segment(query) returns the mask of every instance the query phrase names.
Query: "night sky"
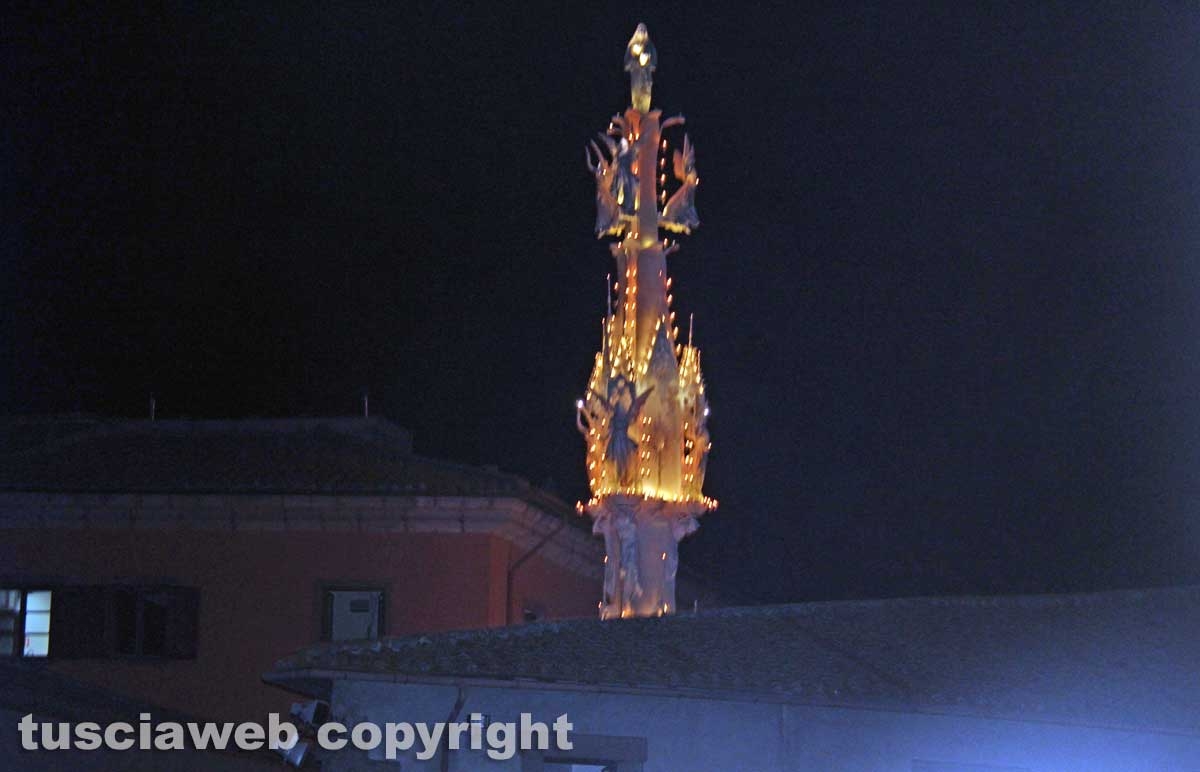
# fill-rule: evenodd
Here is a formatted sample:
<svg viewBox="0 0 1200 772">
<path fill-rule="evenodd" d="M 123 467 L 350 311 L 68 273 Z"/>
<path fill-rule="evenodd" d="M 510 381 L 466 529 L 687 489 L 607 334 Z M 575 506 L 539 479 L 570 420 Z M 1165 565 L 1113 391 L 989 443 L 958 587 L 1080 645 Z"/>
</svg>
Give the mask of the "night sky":
<svg viewBox="0 0 1200 772">
<path fill-rule="evenodd" d="M 686 115 L 703 183 L 696 200 L 703 224 L 671 259 L 677 310 L 695 315 L 713 409 L 708 489 L 723 505 L 683 547 L 683 560 L 746 599 L 775 601 L 929 593 L 1061 591 L 1200 581 L 1200 16 L 1181 3 L 884 4 L 809 11 L 788 4 L 744 10 L 736 3 L 664 7 L 563 3 L 508 12 L 487 5 L 284 3 L 141 5 L 140 15 L 9 7 L 0 18 L 0 261 L 0 412 L 143 416 L 152 391 L 162 416 L 223 417 L 355 414 L 367 389 L 373 411 L 412 429 L 420 453 L 472 463 L 496 463 L 572 501 L 587 495 L 574 412 L 598 344 L 609 251 L 591 235 L 594 191 L 582 147 L 629 99 L 621 55 L 637 22 L 646 21 L 659 53 L 655 104 Z"/>
</svg>

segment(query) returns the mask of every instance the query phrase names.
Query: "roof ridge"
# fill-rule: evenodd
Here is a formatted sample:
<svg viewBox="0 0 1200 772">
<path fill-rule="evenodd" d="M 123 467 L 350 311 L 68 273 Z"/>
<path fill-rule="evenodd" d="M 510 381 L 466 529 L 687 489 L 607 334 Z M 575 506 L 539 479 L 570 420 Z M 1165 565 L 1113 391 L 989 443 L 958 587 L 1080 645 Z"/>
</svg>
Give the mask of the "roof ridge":
<svg viewBox="0 0 1200 772">
<path fill-rule="evenodd" d="M 551 631 L 558 632 L 565 627 L 584 627 L 594 625 L 610 625 L 669 624 L 696 618 L 718 618 L 764 616 L 781 612 L 794 612 L 798 615 L 822 610 L 857 607 L 865 609 L 889 606 L 900 608 L 912 606 L 990 608 L 1005 606 L 1024 608 L 1080 606 L 1115 598 L 1133 599 L 1148 595 L 1166 596 L 1200 594 L 1200 585 L 1180 585 L 1150 588 L 1095 591 L 1058 595 L 1047 594 L 980 596 L 932 596 L 855 600 L 809 601 L 787 604 L 771 604 L 712 608 L 660 617 L 639 617 L 609 620 L 587 617 L 547 620 L 507 626 L 449 630 L 384 637 L 377 642 L 395 651 L 411 642 L 425 645 L 435 641 L 465 641 L 493 638 L 525 637 Z M 325 642 L 305 650 L 317 650 L 359 646 L 370 648 L 364 641 L 342 643 Z"/>
<path fill-rule="evenodd" d="M 853 607 L 872 608 L 886 605 L 897 606 L 915 605 L 978 608 L 1006 606 L 1027 607 L 1058 607 L 1102 602 L 1118 598 L 1135 599 L 1148 594 L 1181 594 L 1200 593 L 1200 584 L 1186 584 L 1084 591 L 1068 593 L 1006 593 L 994 595 L 927 595 L 884 598 L 817 600 L 783 603 L 725 607 L 701 610 L 698 615 L 737 615 L 762 613 L 769 610 L 801 610 L 840 607 Z"/>
<path fill-rule="evenodd" d="M 119 425 L 123 421 L 98 418 L 87 418 L 80 422 L 90 424 L 68 434 L 43 441 L 18 450 L 0 454 L 12 458 L 20 458 L 63 449 L 97 437 L 112 436 L 125 433 L 125 429 Z M 65 424 L 66 420 L 60 422 L 52 418 L 41 421 L 33 420 L 29 423 Z M 20 420 L 16 423 L 25 423 Z"/>
</svg>

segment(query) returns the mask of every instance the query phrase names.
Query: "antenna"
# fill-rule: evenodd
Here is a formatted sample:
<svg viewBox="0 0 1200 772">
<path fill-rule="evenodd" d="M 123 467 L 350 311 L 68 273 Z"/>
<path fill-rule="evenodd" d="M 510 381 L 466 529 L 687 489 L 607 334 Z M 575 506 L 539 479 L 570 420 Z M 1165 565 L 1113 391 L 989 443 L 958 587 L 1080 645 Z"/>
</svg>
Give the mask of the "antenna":
<svg viewBox="0 0 1200 772">
<path fill-rule="evenodd" d="M 362 400 L 363 418 L 369 418 L 369 394 L 365 389 L 362 394 Z"/>
<path fill-rule="evenodd" d="M 150 421 L 156 420 L 156 402 L 155 395 L 151 392 L 149 399 L 149 417 Z"/>
<path fill-rule="evenodd" d="M 688 346 L 691 347 L 693 346 L 694 318 L 694 313 L 689 313 L 689 325 Z"/>
</svg>

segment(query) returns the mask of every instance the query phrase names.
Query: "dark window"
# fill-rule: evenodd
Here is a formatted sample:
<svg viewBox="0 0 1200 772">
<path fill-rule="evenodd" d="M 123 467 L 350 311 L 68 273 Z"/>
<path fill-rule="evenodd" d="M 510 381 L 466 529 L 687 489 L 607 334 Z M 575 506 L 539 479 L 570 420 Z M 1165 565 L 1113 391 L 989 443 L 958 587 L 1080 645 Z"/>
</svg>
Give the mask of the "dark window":
<svg viewBox="0 0 1200 772">
<path fill-rule="evenodd" d="M 171 596 L 165 591 L 159 590 L 144 593 L 141 598 L 142 604 L 142 654 L 149 656 L 166 656 L 169 625 L 169 617 L 168 612 Z"/>
<path fill-rule="evenodd" d="M 195 658 L 196 617 L 198 609 L 198 593 L 195 589 L 176 587 L 149 587 L 121 586 L 112 589 L 111 618 L 115 653 L 122 656 L 140 657 Z"/>
<path fill-rule="evenodd" d="M 51 642 L 50 656 L 60 658 L 103 658 L 111 655 L 109 612 L 109 589 L 102 586 L 72 586 L 55 588 L 54 593 L 54 635 Z"/>
<path fill-rule="evenodd" d="M 196 654 L 198 591 L 192 588 L 165 586 L 63 586 L 50 589 L 0 589 L 0 656 L 48 656 L 56 658 L 104 658 L 113 657 L 194 658 Z"/>
<path fill-rule="evenodd" d="M 522 752 L 522 769 L 530 772 L 641 772 L 647 757 L 647 744 L 645 738 L 578 734 L 572 733 L 573 750 L 568 751 L 554 750 Z"/>
<path fill-rule="evenodd" d="M 139 653 L 138 636 L 138 591 L 134 588 L 116 588 L 113 593 L 112 615 L 115 637 L 115 649 L 117 653 L 125 655 L 135 655 Z"/>
</svg>

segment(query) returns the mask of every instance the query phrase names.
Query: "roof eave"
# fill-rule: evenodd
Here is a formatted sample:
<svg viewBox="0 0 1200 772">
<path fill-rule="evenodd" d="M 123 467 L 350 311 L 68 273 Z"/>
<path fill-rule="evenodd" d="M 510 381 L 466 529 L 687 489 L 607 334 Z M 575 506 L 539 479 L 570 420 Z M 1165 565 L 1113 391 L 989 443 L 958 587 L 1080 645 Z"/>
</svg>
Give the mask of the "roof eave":
<svg viewBox="0 0 1200 772">
<path fill-rule="evenodd" d="M 727 702 L 771 704 L 876 712 L 977 718 L 1027 724 L 1048 724 L 1144 734 L 1146 733 L 1200 738 L 1200 728 L 1092 722 L 1083 719 L 1046 716 L 1032 717 L 1021 713 L 990 710 L 968 705 L 941 705 L 902 700 L 885 700 L 843 695 L 815 694 L 811 696 L 754 691 L 701 688 L 588 683 L 519 677 L 440 675 L 311 668 L 298 668 L 272 671 L 263 675 L 262 681 L 295 693 L 329 701 L 334 681 L 354 681 L 435 686 L 474 687 L 552 691 L 694 699 Z"/>
</svg>

